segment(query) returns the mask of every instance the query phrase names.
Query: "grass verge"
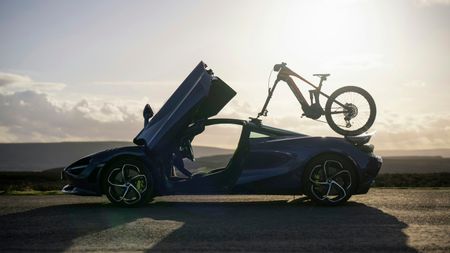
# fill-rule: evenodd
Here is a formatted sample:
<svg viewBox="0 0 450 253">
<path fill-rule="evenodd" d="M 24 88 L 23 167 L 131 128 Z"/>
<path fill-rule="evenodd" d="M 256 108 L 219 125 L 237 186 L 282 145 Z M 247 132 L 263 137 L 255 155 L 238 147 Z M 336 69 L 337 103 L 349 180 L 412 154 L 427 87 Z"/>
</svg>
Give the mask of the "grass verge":
<svg viewBox="0 0 450 253">
<path fill-rule="evenodd" d="M 28 196 L 34 196 L 51 195 L 60 195 L 64 194 L 59 190 L 47 191 L 26 190 L 24 191 L 6 191 L 0 192 L 0 195 L 9 195 Z"/>
<path fill-rule="evenodd" d="M 0 172 L 0 195 L 50 195 L 61 194 L 60 189 L 69 182 L 60 180 L 60 175 L 61 169 L 55 169 L 41 172 Z M 375 180 L 373 187 L 381 187 L 385 188 L 389 187 L 398 188 L 409 188 L 413 187 L 430 188 L 435 188 L 450 187 L 450 173 L 436 173 L 414 174 L 415 173 L 403 174 L 379 174 Z"/>
<path fill-rule="evenodd" d="M 376 178 L 373 187 L 404 187 L 408 188 L 413 187 L 450 187 L 450 173 L 437 173 L 415 174 L 403 174 L 379 174 Z"/>
</svg>

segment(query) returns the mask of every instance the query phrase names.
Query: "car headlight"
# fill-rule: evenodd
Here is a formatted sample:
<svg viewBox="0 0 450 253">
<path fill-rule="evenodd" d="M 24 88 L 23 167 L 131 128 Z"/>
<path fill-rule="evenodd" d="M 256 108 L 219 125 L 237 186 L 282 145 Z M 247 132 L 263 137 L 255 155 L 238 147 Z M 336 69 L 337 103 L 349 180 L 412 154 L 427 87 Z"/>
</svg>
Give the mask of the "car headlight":
<svg viewBox="0 0 450 253">
<path fill-rule="evenodd" d="M 76 176 L 80 175 L 83 170 L 88 166 L 91 161 L 92 158 L 90 157 L 85 157 L 68 166 L 65 170 L 68 173 Z"/>
</svg>

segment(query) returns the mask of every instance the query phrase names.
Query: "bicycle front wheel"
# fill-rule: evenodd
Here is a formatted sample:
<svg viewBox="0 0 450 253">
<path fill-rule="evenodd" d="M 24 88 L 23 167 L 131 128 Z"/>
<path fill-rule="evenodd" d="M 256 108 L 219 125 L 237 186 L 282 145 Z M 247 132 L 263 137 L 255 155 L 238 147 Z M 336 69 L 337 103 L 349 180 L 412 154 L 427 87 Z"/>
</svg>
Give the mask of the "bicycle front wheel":
<svg viewBox="0 0 450 253">
<path fill-rule="evenodd" d="M 333 92 L 327 101 L 325 108 L 325 114 L 327 122 L 332 129 L 339 134 L 346 136 L 353 136 L 361 134 L 367 131 L 374 123 L 376 116 L 376 105 L 371 95 L 362 88 L 354 86 L 345 86 Z"/>
</svg>

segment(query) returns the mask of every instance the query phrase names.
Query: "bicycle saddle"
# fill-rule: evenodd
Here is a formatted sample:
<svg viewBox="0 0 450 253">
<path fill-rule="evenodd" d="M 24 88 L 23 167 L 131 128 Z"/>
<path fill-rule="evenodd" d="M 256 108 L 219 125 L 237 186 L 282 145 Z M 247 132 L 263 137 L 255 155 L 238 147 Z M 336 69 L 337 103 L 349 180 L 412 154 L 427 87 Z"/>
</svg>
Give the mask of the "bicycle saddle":
<svg viewBox="0 0 450 253">
<path fill-rule="evenodd" d="M 316 76 L 321 78 L 325 77 L 325 78 L 331 75 L 329 74 L 313 74 L 313 76 Z"/>
</svg>

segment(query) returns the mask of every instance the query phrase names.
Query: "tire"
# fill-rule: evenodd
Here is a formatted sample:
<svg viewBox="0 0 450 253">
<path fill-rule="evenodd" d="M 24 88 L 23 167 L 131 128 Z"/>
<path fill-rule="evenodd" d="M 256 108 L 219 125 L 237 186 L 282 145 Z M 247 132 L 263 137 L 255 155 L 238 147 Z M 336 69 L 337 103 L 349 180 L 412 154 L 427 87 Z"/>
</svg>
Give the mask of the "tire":
<svg viewBox="0 0 450 253">
<path fill-rule="evenodd" d="M 346 203 L 356 189 L 356 172 L 353 164 L 340 155 L 332 154 L 328 154 L 326 155 L 322 155 L 312 160 L 305 169 L 302 179 L 303 192 L 314 202 L 321 205 L 334 206 Z"/>
<path fill-rule="evenodd" d="M 353 86 L 347 86 L 340 88 L 333 92 L 327 101 L 325 108 L 325 114 L 327 122 L 332 129 L 337 133 L 346 136 L 352 136 L 359 135 L 367 131 L 373 124 L 376 117 L 376 106 L 373 98 L 367 91 L 359 87 Z M 334 101 L 338 101 L 343 104 L 349 106 L 352 110 L 348 114 L 343 113 L 335 114 L 332 113 L 333 108 L 333 104 L 337 106 Z M 353 125 L 348 128 L 346 117 L 351 118 L 347 121 L 349 122 L 353 121 Z M 361 124 L 358 124 L 352 129 L 357 120 Z M 353 96 L 354 96 L 357 101 L 351 101 Z M 339 124 L 341 123 L 347 124 L 344 126 Z M 333 115 L 337 115 L 336 119 Z M 342 106 L 339 107 L 343 110 Z M 368 114 L 368 117 L 364 116 Z M 359 121 L 362 120 L 362 123 Z"/>
<path fill-rule="evenodd" d="M 129 158 L 122 158 L 111 163 L 103 174 L 102 183 L 104 193 L 110 201 L 113 204 L 124 207 L 133 207 L 140 206 L 149 202 L 154 196 L 154 179 L 149 168 L 147 168 L 143 162 L 137 159 Z"/>
</svg>

